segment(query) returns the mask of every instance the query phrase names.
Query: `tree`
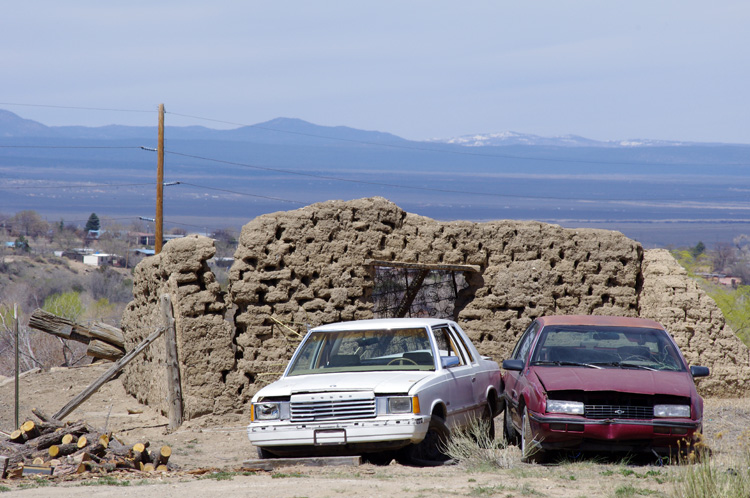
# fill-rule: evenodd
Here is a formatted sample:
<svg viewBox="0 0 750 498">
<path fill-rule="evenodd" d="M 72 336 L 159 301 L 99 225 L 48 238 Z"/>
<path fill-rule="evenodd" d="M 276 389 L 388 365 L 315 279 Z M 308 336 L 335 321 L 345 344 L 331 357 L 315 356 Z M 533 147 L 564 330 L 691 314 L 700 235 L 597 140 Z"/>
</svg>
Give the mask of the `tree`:
<svg viewBox="0 0 750 498">
<path fill-rule="evenodd" d="M 13 228 L 13 234 L 20 235 L 35 237 L 46 234 L 48 228 L 48 224 L 36 211 L 30 210 L 25 210 L 17 213 L 10 221 Z"/>
<path fill-rule="evenodd" d="M 24 235 L 20 235 L 15 241 L 15 248 L 20 250 L 24 252 L 30 252 L 30 246 L 28 241 Z"/>
<path fill-rule="evenodd" d="M 693 257 L 696 258 L 700 255 L 704 253 L 706 248 L 705 244 L 701 241 L 699 241 L 696 245 L 696 246 L 690 249 L 690 251 Z"/>
<path fill-rule="evenodd" d="M 98 231 L 100 228 L 100 221 L 98 217 L 95 213 L 92 213 L 89 217 L 85 227 L 86 232 L 93 231 Z"/>
</svg>

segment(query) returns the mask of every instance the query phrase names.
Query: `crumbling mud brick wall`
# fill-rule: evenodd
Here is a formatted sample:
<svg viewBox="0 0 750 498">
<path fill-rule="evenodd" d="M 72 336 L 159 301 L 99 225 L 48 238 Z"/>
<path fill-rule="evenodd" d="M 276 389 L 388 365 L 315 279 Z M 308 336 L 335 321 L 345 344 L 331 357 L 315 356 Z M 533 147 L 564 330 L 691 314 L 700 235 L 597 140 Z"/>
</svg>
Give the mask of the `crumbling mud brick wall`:
<svg viewBox="0 0 750 498">
<path fill-rule="evenodd" d="M 691 363 L 709 366 L 716 374 L 701 384 L 702 391 L 718 395 L 740 396 L 748 391 L 747 349 L 729 330 L 715 304 L 684 273 L 667 252 L 644 251 L 638 243 L 615 231 L 564 228 L 539 222 L 498 221 L 483 223 L 438 221 L 408 213 L 386 199 L 372 198 L 349 201 L 328 201 L 296 210 L 263 215 L 244 225 L 224 296 L 205 262 L 214 253 L 210 238 L 168 242 L 161 256 L 145 260 L 136 270 L 135 297 L 122 321 L 131 347 L 150 332 L 143 324 L 159 323 L 158 294 L 169 290 L 179 310 L 177 326 L 183 375 L 183 389 L 190 408 L 186 418 L 205 413 L 243 413 L 253 393 L 279 376 L 307 328 L 336 321 L 372 318 L 374 269 L 365 263 L 371 260 L 432 264 L 475 265 L 480 271 L 464 273 L 469 286 L 459 296 L 454 316 L 482 353 L 502 361 L 533 318 L 546 314 L 600 314 L 655 318 L 668 327 Z M 164 348 L 160 345 L 126 372 L 125 386 L 149 405 L 164 403 L 164 371 L 158 371 Z M 234 329 L 221 317 L 225 311 L 234 322 Z"/>
<path fill-rule="evenodd" d="M 666 249 L 646 250 L 643 264 L 644 284 L 640 300 L 640 316 L 657 320 L 667 328 L 676 340 L 689 364 L 708 366 L 712 375 L 699 381 L 698 385 L 703 394 L 737 396 L 747 393 L 750 387 L 750 358 L 748 349 L 728 326 L 722 313 L 715 302 L 708 296 L 676 261 Z"/>
<path fill-rule="evenodd" d="M 233 326 L 223 318 L 227 308 L 222 291 L 206 262 L 215 254 L 213 240 L 204 237 L 191 236 L 167 242 L 159 255 L 145 259 L 135 268 L 133 298 L 125 310 L 121 324 L 125 333 L 127 350 L 131 350 L 157 328 L 165 325 L 160 306 L 160 295 L 168 293 L 173 304 L 185 418 L 189 419 L 206 414 L 221 413 L 223 407 L 231 406 L 232 400 L 224 398 L 226 377 L 235 365 L 232 343 Z M 162 336 L 126 367 L 122 379 L 126 390 L 142 402 L 167 412 L 167 382 L 165 362 L 165 340 Z"/>
</svg>

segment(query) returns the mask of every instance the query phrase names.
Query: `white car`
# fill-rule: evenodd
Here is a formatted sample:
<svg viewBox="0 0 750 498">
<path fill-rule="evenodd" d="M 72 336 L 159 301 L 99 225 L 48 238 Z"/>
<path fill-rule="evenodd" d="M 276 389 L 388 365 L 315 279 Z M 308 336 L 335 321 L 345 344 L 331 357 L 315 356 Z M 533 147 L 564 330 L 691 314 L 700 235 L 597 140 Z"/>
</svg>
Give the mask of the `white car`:
<svg viewBox="0 0 750 498">
<path fill-rule="evenodd" d="M 364 455 L 373 463 L 387 463 L 394 457 L 405 463 L 436 464 L 445 459 L 441 444 L 453 428 L 466 426 L 474 420 L 484 419 L 488 436 L 494 437 L 493 419 L 499 412 L 501 372 L 497 363 L 481 356 L 460 327 L 453 320 L 402 318 L 366 320 L 330 324 L 310 330 L 294 354 L 281 379 L 263 388 L 253 397 L 248 435 L 260 458 L 279 456 Z"/>
</svg>

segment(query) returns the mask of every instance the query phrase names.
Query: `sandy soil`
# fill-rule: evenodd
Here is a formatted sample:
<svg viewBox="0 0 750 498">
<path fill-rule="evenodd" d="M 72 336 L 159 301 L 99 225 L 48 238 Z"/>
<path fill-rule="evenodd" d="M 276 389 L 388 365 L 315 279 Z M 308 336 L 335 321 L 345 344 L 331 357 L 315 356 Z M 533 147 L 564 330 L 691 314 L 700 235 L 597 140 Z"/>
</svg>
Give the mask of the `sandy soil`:
<svg viewBox="0 0 750 498">
<path fill-rule="evenodd" d="M 69 416 L 70 420 L 81 420 L 112 431 L 128 444 L 147 441 L 153 446 L 169 445 L 174 449 L 171 461 L 181 470 L 167 474 L 113 473 L 106 475 L 46 479 L 32 478 L 0 481 L 2 496 L 44 497 L 51 496 L 132 496 L 157 493 L 167 497 L 221 494 L 222 498 L 237 496 L 330 497 L 343 496 L 397 496 L 402 497 L 447 496 L 548 496 L 552 497 L 611 496 L 630 490 L 632 496 L 646 493 L 668 495 L 681 469 L 676 466 L 637 465 L 619 461 L 601 463 L 595 460 L 547 465 L 522 464 L 516 448 L 506 451 L 510 468 L 470 468 L 463 464 L 431 468 L 405 467 L 394 462 L 387 466 L 362 465 L 354 467 L 289 467 L 271 472 L 249 472 L 243 470 L 243 462 L 256 456 L 245 434 L 246 421 L 238 417 L 206 418 L 185 423 L 179 430 L 168 434 L 166 418 L 126 394 L 118 379 L 103 387 Z M 81 368 L 59 368 L 24 376 L 21 380 L 20 420 L 35 419 L 30 410 L 35 407 L 51 415 L 103 373 L 111 365 L 100 364 Z M 716 458 L 730 460 L 737 457 L 750 440 L 750 399 L 707 399 L 705 415 L 706 439 Z M 14 382 L 0 380 L 0 430 L 10 433 L 14 428 Z"/>
</svg>

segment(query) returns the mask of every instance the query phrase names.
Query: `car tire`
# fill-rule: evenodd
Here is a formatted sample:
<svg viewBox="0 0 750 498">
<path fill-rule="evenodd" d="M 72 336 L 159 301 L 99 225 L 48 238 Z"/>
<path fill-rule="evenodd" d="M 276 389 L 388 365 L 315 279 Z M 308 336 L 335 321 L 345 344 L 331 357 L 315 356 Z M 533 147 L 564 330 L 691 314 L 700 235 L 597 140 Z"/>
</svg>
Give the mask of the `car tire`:
<svg viewBox="0 0 750 498">
<path fill-rule="evenodd" d="M 491 406 L 487 404 L 484 409 L 481 420 L 484 433 L 479 438 L 478 443 L 481 448 L 486 449 L 493 447 L 495 439 L 495 423 Z"/>
<path fill-rule="evenodd" d="M 449 458 L 444 452 L 444 446 L 450 436 L 450 431 L 442 418 L 436 415 L 432 415 L 430 421 L 428 429 L 424 439 L 420 443 L 412 444 L 404 448 L 397 457 L 398 462 L 406 465 L 425 466 L 436 466 L 443 465 Z"/>
<path fill-rule="evenodd" d="M 261 447 L 257 447 L 257 454 L 259 459 L 267 459 L 276 458 L 276 455 L 275 455 L 266 449 Z"/>
<path fill-rule="evenodd" d="M 522 462 L 533 463 L 543 463 L 545 454 L 544 450 L 541 447 L 534 439 L 534 435 L 531 428 L 530 419 L 528 412 L 528 408 L 524 406 L 521 428 L 522 430 L 520 438 L 522 458 Z"/>
<path fill-rule="evenodd" d="M 518 434 L 513 425 L 512 420 L 512 415 L 510 411 L 510 403 L 506 403 L 503 418 L 503 433 L 506 443 L 509 444 L 518 446 L 520 444 L 520 440 Z"/>
</svg>

